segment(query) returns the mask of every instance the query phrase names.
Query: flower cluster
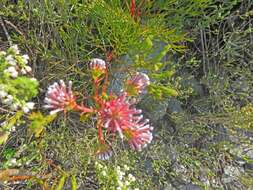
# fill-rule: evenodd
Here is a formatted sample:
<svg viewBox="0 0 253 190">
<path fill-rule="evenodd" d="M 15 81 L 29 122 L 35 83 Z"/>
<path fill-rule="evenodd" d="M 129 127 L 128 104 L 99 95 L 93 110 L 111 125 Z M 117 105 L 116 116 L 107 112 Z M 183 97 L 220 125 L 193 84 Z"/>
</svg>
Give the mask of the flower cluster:
<svg viewBox="0 0 253 190">
<path fill-rule="evenodd" d="M 46 95 L 45 102 L 46 104 L 48 104 L 43 107 L 51 109 L 53 110 L 50 113 L 50 114 L 54 114 L 60 111 L 63 111 L 68 109 L 68 107 L 73 108 L 75 107 L 76 103 L 75 98 L 72 91 L 72 81 L 69 81 L 68 86 L 69 87 L 66 87 L 65 82 L 62 80 L 61 79 L 59 83 L 55 82 L 55 83 L 48 87 L 48 90 Z"/>
<path fill-rule="evenodd" d="M 24 75 L 31 72 L 32 71 L 31 67 L 27 65 L 28 63 L 29 57 L 27 54 L 21 55 L 20 56 L 20 52 L 16 44 L 15 46 L 10 47 L 8 51 L 8 55 L 5 54 L 7 53 L 2 51 L 0 54 L 1 55 L 6 55 L 5 59 L 5 60 L 8 65 L 8 66 L 4 71 L 5 73 L 10 75 L 12 78 L 16 78 L 20 75 L 18 74 Z"/>
<path fill-rule="evenodd" d="M 35 103 L 27 101 L 35 95 L 37 90 L 35 89 L 30 89 L 35 93 L 30 93 L 29 89 L 21 89 L 24 87 L 31 88 L 35 88 L 39 85 L 36 79 L 26 75 L 31 73 L 32 69 L 28 64 L 29 57 L 27 54 L 21 55 L 17 45 L 13 45 L 6 51 L 0 51 L 0 62 L 1 66 L 0 71 L 0 103 L 10 108 L 12 111 L 16 111 L 20 109 L 25 113 L 27 113 L 34 108 Z M 21 91 L 25 93 L 29 92 L 31 95 L 22 94 L 18 93 Z"/>
<path fill-rule="evenodd" d="M 98 179 L 103 188 L 107 189 L 107 188 L 119 190 L 128 189 L 138 190 L 140 189 L 136 187 L 137 183 L 136 177 L 130 172 L 130 167 L 126 165 L 122 166 L 123 167 L 118 166 L 113 168 L 109 167 L 108 166 L 98 162 L 95 162 L 95 167 Z"/>
<path fill-rule="evenodd" d="M 128 101 L 126 92 L 108 101 L 105 101 L 98 113 L 103 123 L 103 128 L 105 128 L 108 133 L 113 133 L 118 132 L 121 139 L 126 137 L 132 149 L 140 151 L 144 147 L 151 142 L 152 138 L 152 134 L 151 132 L 153 128 L 149 125 L 149 119 L 143 119 L 142 110 L 137 109 Z"/>
<path fill-rule="evenodd" d="M 72 82 L 69 82 L 67 87 L 62 79 L 59 83 L 55 83 L 49 87 L 46 94 L 45 103 L 46 103 L 45 107 L 51 110 L 50 114 L 54 114 L 61 111 L 66 112 L 71 110 L 81 112 L 81 114 L 92 113 L 97 116 L 97 123 L 99 146 L 97 152 L 98 158 L 104 160 L 109 158 L 112 154 L 112 150 L 109 144 L 106 143 L 104 136 L 104 131 L 108 134 L 112 134 L 112 136 L 119 133 L 119 136 L 122 141 L 126 140 L 131 148 L 138 151 L 147 146 L 147 144 L 151 142 L 153 137 L 151 131 L 154 129 L 149 125 L 149 120 L 144 118 L 140 109 L 136 109 L 134 104 L 131 100 L 132 96 L 135 96 L 145 92 L 150 82 L 149 78 L 146 74 L 138 72 L 126 81 L 126 87 L 120 94 L 116 95 L 111 92 L 107 95 L 106 89 L 108 82 L 108 70 L 105 61 L 96 58 L 91 60 L 90 65 L 91 70 L 94 81 L 94 94 L 93 99 L 95 102 L 94 108 L 89 108 L 83 105 L 78 104 L 72 90 Z"/>
</svg>

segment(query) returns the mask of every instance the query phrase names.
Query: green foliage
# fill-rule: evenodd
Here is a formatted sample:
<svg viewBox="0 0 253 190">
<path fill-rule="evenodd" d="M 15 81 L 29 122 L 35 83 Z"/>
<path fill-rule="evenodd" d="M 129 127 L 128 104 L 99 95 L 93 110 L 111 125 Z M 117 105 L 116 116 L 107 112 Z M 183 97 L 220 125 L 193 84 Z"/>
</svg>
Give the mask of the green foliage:
<svg viewBox="0 0 253 190">
<path fill-rule="evenodd" d="M 56 115 L 51 115 L 45 116 L 40 112 L 34 112 L 29 116 L 29 121 L 30 119 L 31 123 L 28 127 L 30 131 L 30 133 L 35 135 L 35 137 L 40 137 L 42 132 L 44 131 L 46 126 L 48 125 L 55 119 Z"/>
<path fill-rule="evenodd" d="M 7 91 L 8 91 L 18 99 L 20 100 L 27 101 L 34 97 L 38 94 L 38 82 L 35 80 L 31 80 L 30 78 L 24 77 L 17 77 L 19 78 L 9 81 L 7 88 L 6 86 Z"/>
<path fill-rule="evenodd" d="M 123 166 L 125 167 L 115 166 L 112 168 L 102 163 L 96 162 L 95 165 L 96 172 L 100 187 L 103 190 L 112 190 L 121 188 L 122 190 L 126 190 L 134 188 L 135 190 L 136 184 L 136 178 L 129 172 L 130 168 L 126 165 Z"/>
<path fill-rule="evenodd" d="M 14 126 L 15 124 L 19 123 L 20 119 L 23 114 L 22 112 L 19 112 L 15 113 L 15 115 L 5 119 L 5 121 L 1 124 L 0 133 L 0 145 L 4 144 L 7 140 L 11 132 L 11 130 Z"/>
</svg>

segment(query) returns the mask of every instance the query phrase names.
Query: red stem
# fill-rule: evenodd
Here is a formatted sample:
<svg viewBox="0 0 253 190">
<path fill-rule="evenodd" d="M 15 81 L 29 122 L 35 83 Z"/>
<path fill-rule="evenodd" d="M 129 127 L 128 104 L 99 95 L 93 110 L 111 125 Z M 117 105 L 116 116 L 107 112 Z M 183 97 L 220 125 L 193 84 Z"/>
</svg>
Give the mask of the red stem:
<svg viewBox="0 0 253 190">
<path fill-rule="evenodd" d="M 92 108 L 88 108 L 83 105 L 76 105 L 74 109 L 76 111 L 78 111 L 82 113 L 82 114 L 87 113 L 93 113 L 94 111 Z"/>
<path fill-rule="evenodd" d="M 131 0 L 131 5 L 130 6 L 131 12 L 131 16 L 134 17 L 135 15 L 135 0 Z"/>
<path fill-rule="evenodd" d="M 100 120 L 99 120 L 97 124 L 98 130 L 98 134 L 99 140 L 101 144 L 104 144 L 105 142 L 102 130 L 102 126 Z"/>
<path fill-rule="evenodd" d="M 108 85 L 108 66 L 106 66 L 105 79 L 102 89 L 102 95 L 106 94 L 106 90 Z M 106 63 L 106 65 L 107 65 L 107 64 Z"/>
</svg>

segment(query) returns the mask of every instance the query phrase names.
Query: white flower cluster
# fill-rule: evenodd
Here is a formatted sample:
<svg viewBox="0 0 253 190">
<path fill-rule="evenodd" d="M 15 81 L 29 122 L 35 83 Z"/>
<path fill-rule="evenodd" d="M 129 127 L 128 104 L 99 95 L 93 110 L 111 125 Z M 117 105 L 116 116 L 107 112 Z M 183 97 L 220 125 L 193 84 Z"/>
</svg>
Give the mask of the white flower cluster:
<svg viewBox="0 0 253 190">
<path fill-rule="evenodd" d="M 17 46 L 18 45 L 14 45 L 9 48 L 10 54 L 7 55 L 7 53 L 3 51 L 0 52 L 0 56 L 6 56 L 5 59 L 8 65 L 8 68 L 7 68 L 3 71 L 8 74 L 13 78 L 17 78 L 19 74 L 20 73 L 24 75 L 32 71 L 31 67 L 27 65 L 28 63 L 29 57 L 27 54 L 21 55 L 19 55 L 20 52 Z"/>
<path fill-rule="evenodd" d="M 13 96 L 7 93 L 5 90 L 4 86 L 0 84 L 0 103 L 5 104 L 3 105 L 9 106 L 9 107 L 12 111 L 16 111 L 20 108 L 22 108 L 22 109 L 24 113 L 28 113 L 30 110 L 34 109 L 34 107 L 35 103 L 33 102 L 27 102 L 23 104 L 20 103 L 14 100 Z"/>
<path fill-rule="evenodd" d="M 118 178 L 118 188 L 117 186 L 116 190 L 120 190 L 127 189 L 132 190 L 131 185 L 132 187 L 132 185 L 136 180 L 136 178 L 130 173 L 129 172 L 130 168 L 126 165 L 125 164 L 123 169 L 122 169 L 118 166 L 117 165 L 116 171 Z M 136 190 L 138 190 L 138 188 L 133 189 Z M 126 174 L 127 173 L 129 174 Z"/>
<path fill-rule="evenodd" d="M 117 168 L 112 170 L 111 170 L 105 165 L 99 164 L 101 163 L 96 162 L 95 165 L 99 172 L 102 177 L 102 179 L 104 183 L 108 183 L 108 180 L 113 179 L 115 179 L 114 177 L 112 178 L 111 179 L 111 175 L 116 176 L 116 180 L 113 184 L 117 184 L 118 185 L 114 188 L 117 190 L 139 190 L 139 188 L 133 187 L 137 185 L 135 184 L 136 180 L 135 176 L 133 176 L 130 172 L 130 168 L 126 165 L 124 165 L 124 167 L 117 166 Z"/>
<path fill-rule="evenodd" d="M 12 45 L 14 46 L 11 46 L 7 52 L 7 53 L 4 51 L 0 51 L 0 61 L 4 61 L 4 63 L 8 66 L 4 70 L 3 72 L 7 74 L 13 78 L 18 78 L 19 74 L 24 75 L 32 71 L 31 67 L 27 65 L 28 63 L 29 57 L 26 53 L 25 55 L 20 55 L 20 52 L 17 45 Z M 16 111 L 21 108 L 25 113 L 29 113 L 28 112 L 33 109 L 35 104 L 32 102 L 22 102 L 22 103 L 17 100 L 10 94 L 8 94 L 8 84 L 6 84 L 2 83 L 1 85 L 0 83 L 0 103 L 5 105 L 9 107 L 12 111 Z M 31 78 L 31 80 L 36 80 L 35 78 Z"/>
</svg>

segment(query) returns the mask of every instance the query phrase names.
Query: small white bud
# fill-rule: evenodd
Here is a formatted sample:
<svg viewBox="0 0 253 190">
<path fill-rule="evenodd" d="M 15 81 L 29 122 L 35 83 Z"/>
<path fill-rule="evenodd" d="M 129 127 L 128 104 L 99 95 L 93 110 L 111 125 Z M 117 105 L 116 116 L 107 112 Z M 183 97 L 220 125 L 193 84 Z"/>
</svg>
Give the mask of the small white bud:
<svg viewBox="0 0 253 190">
<path fill-rule="evenodd" d="M 16 62 L 12 55 L 8 55 L 5 59 L 8 63 L 9 65 L 16 66 Z"/>
<path fill-rule="evenodd" d="M 10 73 L 11 77 L 16 78 L 17 78 L 18 74 L 17 70 L 16 72 L 14 72 Z"/>
<path fill-rule="evenodd" d="M 25 66 L 25 70 L 28 72 L 31 72 L 32 70 L 33 69 L 29 66 Z"/>
<path fill-rule="evenodd" d="M 31 110 L 34 108 L 35 103 L 33 102 L 28 102 L 25 104 L 27 105 L 25 106 Z"/>
<path fill-rule="evenodd" d="M 11 66 L 7 69 L 9 73 L 16 72 L 17 72 L 15 67 L 13 66 Z"/>
<path fill-rule="evenodd" d="M 15 165 L 17 164 L 17 162 L 15 158 L 14 158 L 10 160 L 10 164 Z"/>
<path fill-rule="evenodd" d="M 28 107 L 24 106 L 22 109 L 24 113 L 28 113 L 30 110 Z"/>
<path fill-rule="evenodd" d="M 0 56 L 5 56 L 6 54 L 6 52 L 4 51 L 0 51 Z"/>
<path fill-rule="evenodd" d="M 16 54 L 19 54 L 19 50 L 17 45 L 14 45 L 9 48 Z"/>
<path fill-rule="evenodd" d="M 31 81 L 35 81 L 36 83 L 37 79 L 33 77 L 34 78 L 30 78 Z"/>
<path fill-rule="evenodd" d="M 7 95 L 6 99 L 3 100 L 2 103 L 7 105 L 11 105 L 13 101 L 13 99 L 12 95 Z"/>
<path fill-rule="evenodd" d="M 101 176 L 106 176 L 106 172 L 103 170 L 101 174 L 103 175 Z"/>
<path fill-rule="evenodd" d="M 24 76 L 26 73 L 27 73 L 25 69 L 23 68 L 22 67 L 21 72 Z"/>
<path fill-rule="evenodd" d="M 10 107 L 11 110 L 16 111 L 18 109 L 19 105 L 17 103 L 13 103 Z"/>
<path fill-rule="evenodd" d="M 29 59 L 29 56 L 26 54 L 22 56 L 23 60 L 24 63 L 27 64 Z"/>
<path fill-rule="evenodd" d="M 0 98 L 3 98 L 7 96 L 8 95 L 5 91 L 1 90 L 0 93 Z"/>
</svg>

